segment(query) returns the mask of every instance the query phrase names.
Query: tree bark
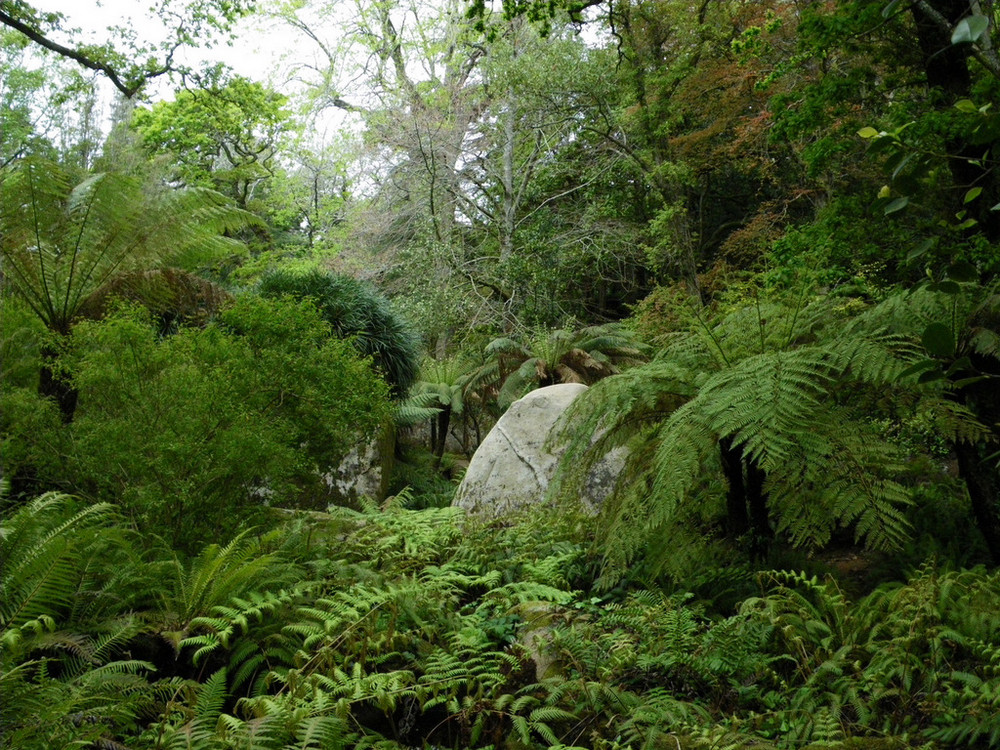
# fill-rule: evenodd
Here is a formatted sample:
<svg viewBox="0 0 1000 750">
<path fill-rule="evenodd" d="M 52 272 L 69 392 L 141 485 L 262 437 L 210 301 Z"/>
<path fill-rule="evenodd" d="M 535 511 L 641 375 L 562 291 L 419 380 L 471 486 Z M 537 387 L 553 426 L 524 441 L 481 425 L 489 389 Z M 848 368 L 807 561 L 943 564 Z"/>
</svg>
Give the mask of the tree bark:
<svg viewBox="0 0 1000 750">
<path fill-rule="evenodd" d="M 436 468 L 440 467 L 443 456 L 445 450 L 451 415 L 451 406 L 445 406 L 438 414 L 436 418 L 436 442 L 432 449 L 435 457 L 434 463 Z"/>
<path fill-rule="evenodd" d="M 774 534 L 769 522 L 767 504 L 767 494 L 764 490 L 766 474 L 755 461 L 744 455 L 746 474 L 748 512 L 751 532 L 750 552 L 755 559 L 761 560 L 765 558 L 769 550 Z"/>
<path fill-rule="evenodd" d="M 747 496 L 743 470 L 742 449 L 733 446 L 732 437 L 727 437 L 720 440 L 720 457 L 722 462 L 723 472 L 728 484 L 726 525 L 728 533 L 735 538 L 741 537 L 750 530 L 750 521 L 747 505 Z"/>
<path fill-rule="evenodd" d="M 64 424 L 68 424 L 73 421 L 79 393 L 72 383 L 58 374 L 56 364 L 59 354 L 53 347 L 44 347 L 41 352 L 42 360 L 39 376 L 38 392 L 40 396 L 55 400 L 58 407 Z"/>
<path fill-rule="evenodd" d="M 1000 484 L 997 480 L 997 469 L 984 460 L 976 446 L 964 443 L 955 444 L 960 476 L 966 485 L 975 519 L 985 542 L 991 561 L 995 565 L 1000 565 Z"/>
<path fill-rule="evenodd" d="M 724 475 L 728 483 L 726 528 L 729 535 L 735 539 L 749 536 L 748 550 L 754 559 L 762 561 L 766 556 L 774 535 L 768 517 L 767 494 L 764 490 L 766 475 L 759 465 L 745 454 L 742 447 L 734 446 L 731 436 L 720 439 L 720 454 Z"/>
<path fill-rule="evenodd" d="M 954 448 L 958 462 L 960 476 L 966 485 L 975 519 L 986 544 L 992 563 L 1000 566 L 1000 468 L 996 455 L 992 456 L 1000 442 L 1000 361 L 993 357 L 975 354 L 971 356 L 973 368 L 987 377 L 959 390 L 955 398 L 973 412 L 981 423 L 990 427 L 993 439 L 975 444 L 955 443 Z M 990 328 L 998 321 L 980 321 Z"/>
</svg>

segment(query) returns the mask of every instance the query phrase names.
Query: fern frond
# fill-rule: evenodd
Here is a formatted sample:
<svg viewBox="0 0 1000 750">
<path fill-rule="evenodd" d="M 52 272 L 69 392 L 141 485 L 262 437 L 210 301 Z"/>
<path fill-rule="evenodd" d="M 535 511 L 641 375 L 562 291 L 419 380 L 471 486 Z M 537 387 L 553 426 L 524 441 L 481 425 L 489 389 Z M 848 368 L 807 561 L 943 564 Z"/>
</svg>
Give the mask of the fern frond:
<svg viewBox="0 0 1000 750">
<path fill-rule="evenodd" d="M 34 500 L 0 525 L 0 554 L 5 562 L 0 576 L 0 629 L 9 632 L 41 617 L 54 617 L 71 606 L 80 582 L 80 561 L 88 546 L 93 540 L 92 531 L 105 525 L 112 516 L 112 507 L 106 504 L 93 505 L 75 512 L 70 510 L 69 497 L 56 493 L 49 493 Z"/>
<path fill-rule="evenodd" d="M 4 210 L 0 212 L 0 246 L 6 274 L 40 319 L 52 330 L 66 334 L 87 299 L 119 273 L 168 263 L 183 264 L 196 255 L 203 259 L 206 253 L 230 252 L 241 243 L 223 235 L 260 220 L 235 206 L 218 192 L 195 188 L 177 189 L 153 186 L 121 174 L 96 174 L 71 188 L 65 171 L 53 162 L 32 158 L 21 161 L 0 185 Z"/>
</svg>

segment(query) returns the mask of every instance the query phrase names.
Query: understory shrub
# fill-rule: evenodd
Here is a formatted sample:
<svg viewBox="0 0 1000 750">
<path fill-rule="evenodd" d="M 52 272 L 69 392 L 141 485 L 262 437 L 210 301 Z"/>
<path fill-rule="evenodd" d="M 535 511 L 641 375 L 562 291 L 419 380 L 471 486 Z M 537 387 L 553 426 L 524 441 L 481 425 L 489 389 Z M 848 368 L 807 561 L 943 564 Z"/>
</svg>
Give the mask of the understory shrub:
<svg viewBox="0 0 1000 750">
<path fill-rule="evenodd" d="M 361 354 L 370 357 L 390 385 L 394 396 L 403 396 L 418 377 L 420 361 L 419 337 L 411 326 L 374 287 L 351 277 L 314 270 L 306 272 L 277 270 L 266 274 L 258 286 L 259 294 L 271 298 L 286 296 L 299 300 L 310 300 L 316 305 L 322 317 L 339 336 L 350 339 Z"/>
<path fill-rule="evenodd" d="M 23 420 L 6 426 L 20 450 L 18 458 L 45 474 L 52 444 L 65 444 L 66 454 L 47 478 L 53 485 L 95 499 L 115 503 L 144 530 L 162 535 L 173 545 L 191 549 L 208 540 L 227 537 L 242 526 L 260 519 L 267 505 L 326 508 L 330 493 L 320 477 L 355 445 L 371 437 L 388 415 L 387 387 L 347 343 L 334 337 L 311 304 L 243 297 L 224 310 L 215 323 L 203 328 L 181 328 L 175 335 L 159 336 L 148 313 L 128 308 L 99 322 L 84 321 L 75 326 L 68 351 L 62 358 L 65 375 L 80 393 L 76 419 L 64 426 L 49 420 L 48 429 L 27 433 L 39 420 L 22 413 Z"/>
</svg>

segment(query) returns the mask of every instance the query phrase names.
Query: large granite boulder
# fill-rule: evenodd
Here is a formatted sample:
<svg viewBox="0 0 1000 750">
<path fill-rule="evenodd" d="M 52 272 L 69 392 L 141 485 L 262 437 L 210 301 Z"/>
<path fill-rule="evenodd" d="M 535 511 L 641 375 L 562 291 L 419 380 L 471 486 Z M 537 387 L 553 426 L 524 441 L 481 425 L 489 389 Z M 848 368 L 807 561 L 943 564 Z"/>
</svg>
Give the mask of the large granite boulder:
<svg viewBox="0 0 1000 750">
<path fill-rule="evenodd" d="M 468 511 L 498 517 L 543 501 L 567 446 L 564 440 L 550 446 L 549 438 L 556 423 L 567 408 L 588 387 L 582 384 L 560 384 L 535 390 L 513 404 L 492 429 L 474 454 L 464 478 L 458 488 L 453 504 Z M 597 462 L 587 478 L 581 496 L 583 508 L 594 512 L 610 494 L 624 465 L 624 449 L 615 449 Z"/>
</svg>

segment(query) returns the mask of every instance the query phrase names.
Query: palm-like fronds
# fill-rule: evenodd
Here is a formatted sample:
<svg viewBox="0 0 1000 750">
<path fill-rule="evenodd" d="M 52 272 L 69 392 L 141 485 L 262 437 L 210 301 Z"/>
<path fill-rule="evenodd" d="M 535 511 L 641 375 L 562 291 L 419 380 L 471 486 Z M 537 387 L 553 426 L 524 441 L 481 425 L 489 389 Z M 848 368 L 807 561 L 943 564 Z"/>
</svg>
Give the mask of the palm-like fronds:
<svg viewBox="0 0 1000 750">
<path fill-rule="evenodd" d="M 623 367 L 637 364 L 644 361 L 643 349 L 632 334 L 619 324 L 608 324 L 573 330 L 561 329 L 540 333 L 525 344 L 507 336 L 496 339 L 485 346 L 485 362 L 470 379 L 468 388 L 495 391 L 498 405 L 503 409 L 534 388 L 561 383 L 583 383 L 588 385 L 617 372 Z"/>
<path fill-rule="evenodd" d="M 0 246 L 6 275 L 34 312 L 53 331 L 66 334 L 88 298 L 120 273 L 171 263 L 182 265 L 195 257 L 204 259 L 240 246 L 238 242 L 223 235 L 233 231 L 255 221 L 252 215 L 235 208 L 224 195 L 201 188 L 174 189 L 147 184 L 135 178 L 111 173 L 93 175 L 75 186 L 58 164 L 33 158 L 24 160 L 0 179 Z"/>
<path fill-rule="evenodd" d="M 381 370 L 397 397 L 403 396 L 418 377 L 419 365 L 419 342 L 414 330 L 391 306 L 388 300 L 372 287 L 352 278 L 314 270 L 307 273 L 276 271 L 269 274 L 261 280 L 258 290 L 262 295 L 273 297 L 287 295 L 297 299 L 309 299 L 313 301 L 323 317 L 340 336 L 351 338 L 358 349 L 363 355 L 372 357 L 376 366 Z"/>
<path fill-rule="evenodd" d="M 883 383 L 896 377 L 917 355 L 907 339 L 878 330 L 866 333 L 837 325 L 836 302 L 819 300 L 802 308 L 772 304 L 751 306 L 717 320 L 702 320 L 686 335 L 669 340 L 657 360 L 597 384 L 575 403 L 565 423 L 571 443 L 566 465 L 569 476 L 579 479 L 608 446 L 631 443 L 630 477 L 606 509 L 607 521 L 602 532 L 612 570 L 620 571 L 636 556 L 650 554 L 666 562 L 664 538 L 685 536 L 679 525 L 697 523 L 690 515 L 697 507 L 705 523 L 721 517 L 738 533 L 751 530 L 733 514 L 747 514 L 755 533 L 780 534 L 795 545 L 822 546 L 838 526 L 852 525 L 857 536 L 876 548 L 897 547 L 908 529 L 901 511 L 908 494 L 894 478 L 901 459 L 848 408 L 832 396 L 845 383 Z M 728 485 L 725 506 L 719 489 Z"/>
<path fill-rule="evenodd" d="M 422 366 L 420 378 L 413 386 L 409 396 L 398 411 L 397 424 L 415 425 L 422 421 L 431 420 L 431 448 L 438 461 L 442 459 L 452 417 L 466 417 L 466 398 L 470 393 L 469 384 L 474 372 L 474 366 L 461 356 L 443 360 L 426 359 Z"/>
<path fill-rule="evenodd" d="M 466 387 L 471 377 L 473 370 L 469 363 L 459 358 L 452 358 L 443 360 L 426 360 L 422 366 L 419 379 L 413 389 L 413 395 L 429 394 L 438 407 L 450 409 L 453 414 L 458 415 L 462 414 L 465 404 Z"/>
<path fill-rule="evenodd" d="M 125 272 L 115 275 L 86 298 L 80 308 L 80 313 L 84 318 L 99 319 L 106 314 L 112 299 L 123 299 L 137 302 L 159 316 L 163 325 L 168 327 L 178 323 L 202 325 L 228 301 L 232 299 L 231 295 L 219 285 L 189 272 L 174 268 L 165 268 Z"/>
</svg>

